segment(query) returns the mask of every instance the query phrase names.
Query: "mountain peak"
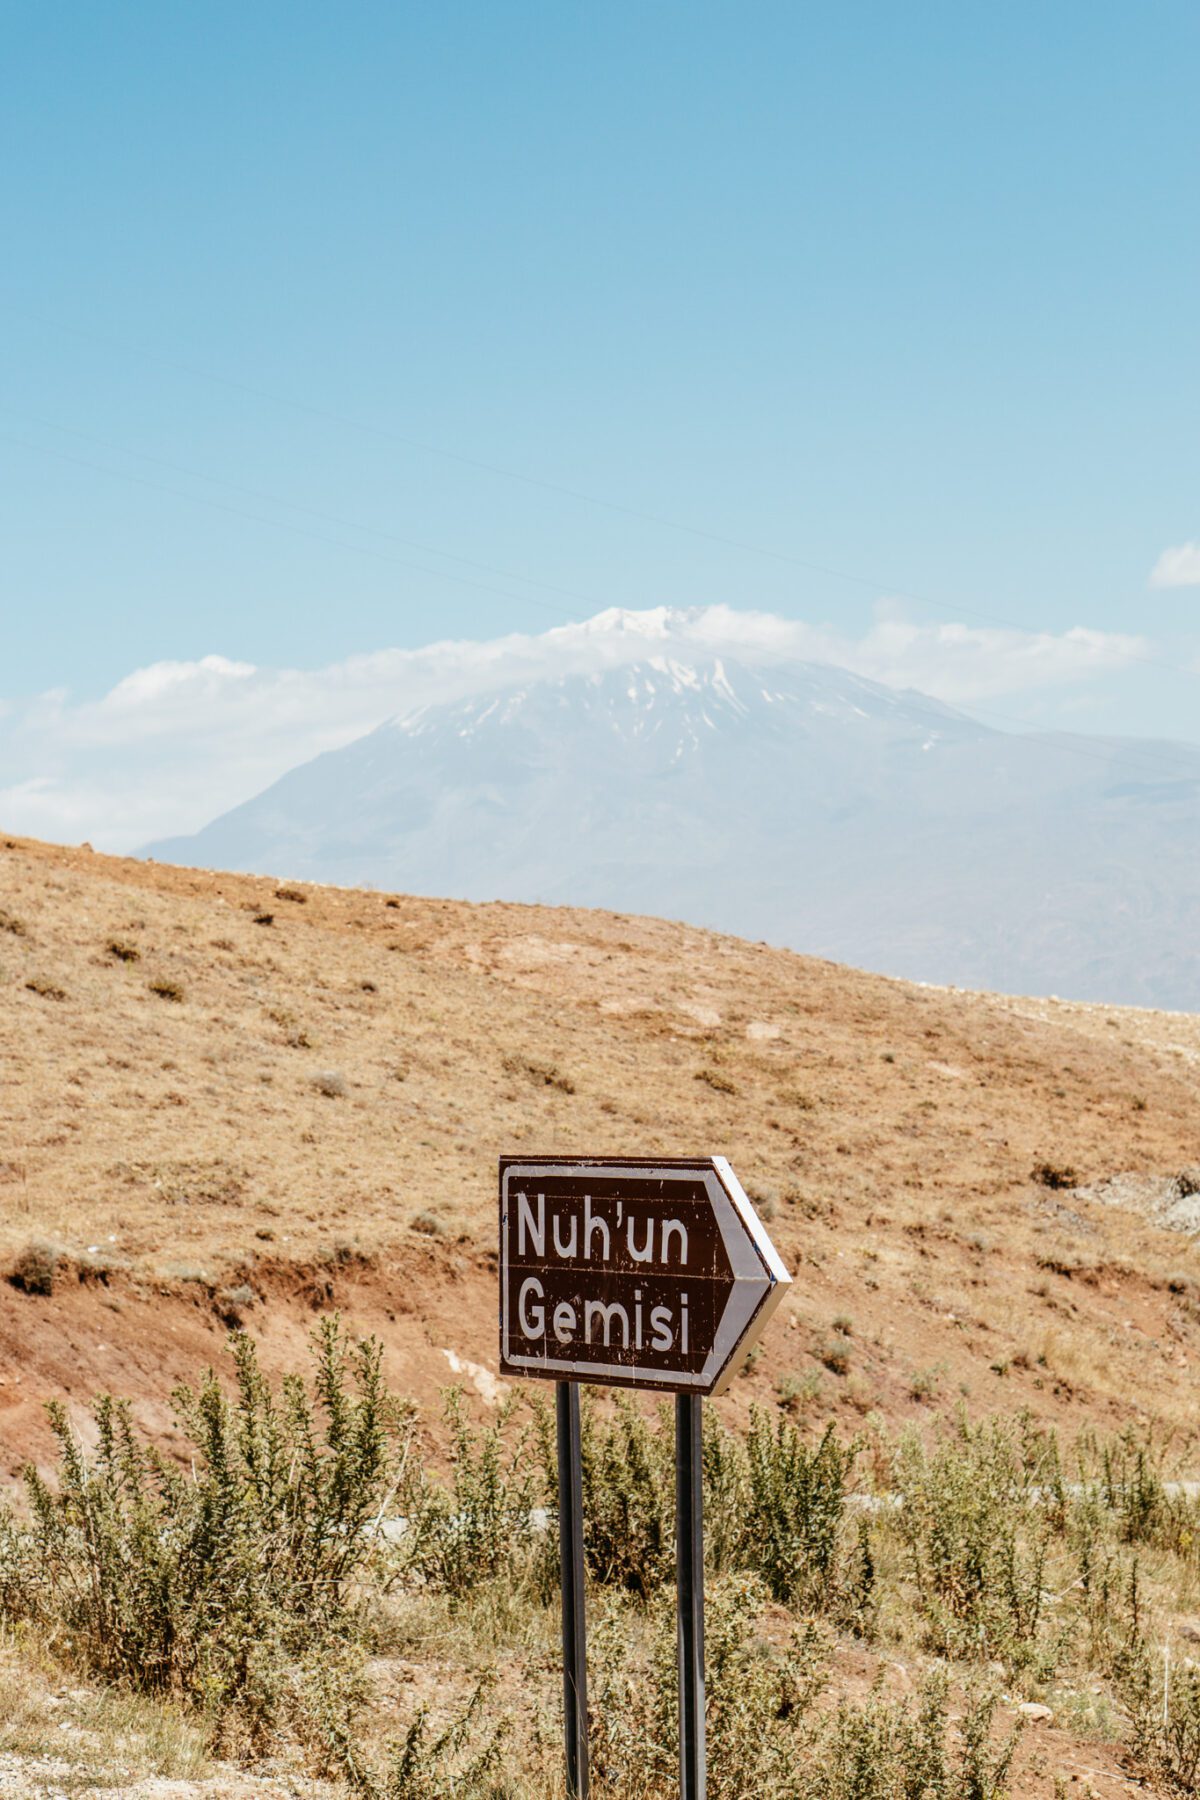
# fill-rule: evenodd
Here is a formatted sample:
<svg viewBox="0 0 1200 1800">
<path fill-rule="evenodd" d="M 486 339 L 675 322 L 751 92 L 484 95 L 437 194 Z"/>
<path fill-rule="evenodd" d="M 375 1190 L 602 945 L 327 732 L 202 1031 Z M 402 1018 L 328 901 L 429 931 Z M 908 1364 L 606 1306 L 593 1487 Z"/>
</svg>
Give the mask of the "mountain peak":
<svg viewBox="0 0 1200 1800">
<path fill-rule="evenodd" d="M 684 634 L 699 623 L 708 609 L 698 607 L 682 608 L 662 605 L 640 610 L 612 606 L 577 624 L 558 628 L 547 635 L 576 635 L 592 639 L 606 637 L 651 639 L 660 640 Z"/>
</svg>

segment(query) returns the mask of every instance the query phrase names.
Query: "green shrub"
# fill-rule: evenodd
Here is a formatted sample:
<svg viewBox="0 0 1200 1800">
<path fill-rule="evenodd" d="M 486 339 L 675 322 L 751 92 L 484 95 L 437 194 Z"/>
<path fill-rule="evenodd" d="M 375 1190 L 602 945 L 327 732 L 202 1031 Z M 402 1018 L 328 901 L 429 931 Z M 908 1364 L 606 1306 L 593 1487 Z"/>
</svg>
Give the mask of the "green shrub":
<svg viewBox="0 0 1200 1800">
<path fill-rule="evenodd" d="M 365 1800 L 492 1800 L 503 1800 L 512 1792 L 499 1777 L 504 1740 L 507 1736 L 506 1721 L 480 1733 L 478 1716 L 491 1685 L 487 1680 L 479 1682 L 467 1703 L 438 1731 L 431 1729 L 429 1708 L 421 1707 L 400 1740 L 393 1745 L 385 1765 L 377 1768 L 362 1754 L 350 1722 L 333 1712 L 327 1731 L 329 1760 L 351 1789 Z"/>
<path fill-rule="evenodd" d="M 1163 1472 L 1164 1452 L 1150 1440 L 1128 1431 L 1098 1449 L 1092 1441 L 1085 1444 L 1081 1457 L 1085 1476 L 1094 1468 L 1094 1481 L 1108 1510 L 1115 1515 L 1121 1540 L 1130 1545 L 1147 1545 L 1184 1556 L 1200 1552 L 1200 1504 L 1194 1499 L 1168 1491 Z"/>
<path fill-rule="evenodd" d="M 372 1525 L 389 1489 L 407 1416 L 383 1390 L 378 1343 L 347 1345 L 335 1321 L 324 1321 L 315 1335 L 312 1393 L 294 1376 L 274 1395 L 260 1372 L 252 1343 L 240 1333 L 231 1339 L 236 1381 L 231 1400 L 211 1372 L 197 1389 L 178 1389 L 174 1409 L 193 1456 L 185 1473 L 139 1441 L 127 1403 L 102 1396 L 94 1406 L 97 1448 L 85 1452 L 58 1403 L 47 1408 L 60 1453 L 54 1486 L 31 1468 L 25 1475 L 32 1523 L 22 1530 L 8 1521 L 6 1563 L 17 1567 L 0 1588 L 6 1614 L 42 1623 L 87 1672 L 134 1688 L 178 1695 L 207 1711 L 221 1736 L 244 1735 L 257 1744 L 299 1707 L 307 1678 L 340 1676 L 347 1698 L 354 1692 L 354 1657 L 364 1631 L 358 1580 L 373 1551 Z"/>
<path fill-rule="evenodd" d="M 805 1713 L 823 1684 L 827 1648 L 812 1625 L 794 1632 L 782 1648 L 769 1644 L 758 1632 L 758 1621 L 768 1597 L 760 1582 L 743 1575 L 710 1582 L 706 1606 L 706 1721 L 710 1795 L 715 1799 L 754 1795 L 756 1800 L 792 1799 Z M 678 1716 L 674 1596 L 661 1595 L 646 1616 L 626 1600 L 612 1599 L 592 1632 L 592 1744 L 593 1790 L 601 1800 L 664 1800 L 678 1793 Z"/>
<path fill-rule="evenodd" d="M 95 1449 L 83 1449 L 60 1408 L 50 1408 L 59 1454 L 54 1477 L 27 1474 L 28 1522 L 0 1511 L 0 1624 L 21 1624 L 88 1675 L 183 1700 L 207 1719 L 220 1748 L 259 1752 L 290 1737 L 364 1800 L 493 1800 L 558 1790 L 556 1452 L 553 1409 L 516 1399 L 476 1425 L 458 1389 L 445 1395 L 450 1475 L 435 1475 L 419 1452 L 414 1411 L 385 1394 L 378 1345 L 350 1345 L 332 1320 L 316 1332 L 311 1380 L 268 1385 L 245 1336 L 231 1338 L 234 1380 L 228 1395 L 213 1375 L 174 1396 L 188 1460 L 180 1467 L 146 1447 L 121 1401 L 95 1403 Z M 1165 1481 L 1163 1451 L 1138 1435 L 1079 1445 L 1079 1482 L 1065 1483 L 1056 1440 L 1024 1417 L 872 1439 L 872 1465 L 894 1488 L 871 1507 L 846 1507 L 860 1445 L 755 1408 L 746 1430 L 728 1430 L 710 1406 L 704 1420 L 710 1795 L 729 1800 L 1000 1800 L 1014 1747 L 995 1727 L 995 1701 L 946 1670 L 919 1677 L 915 1694 L 817 1704 L 835 1631 L 873 1632 L 877 1607 L 888 1631 L 962 1663 L 1002 1659 L 1017 1692 L 1023 1671 L 1118 1709 L 1139 1768 L 1169 1794 L 1195 1792 L 1200 1781 L 1200 1678 L 1185 1658 L 1164 1664 L 1165 1608 L 1190 1604 L 1196 1578 L 1196 1508 Z M 671 1410 L 584 1391 L 581 1406 L 595 1800 L 666 1800 L 677 1791 L 674 1423 Z M 369 1753 L 367 1654 L 395 1650 L 445 1664 L 447 1699 L 413 1711 L 393 1744 Z M 510 1747 L 478 1668 L 512 1654 L 530 1697 Z"/>
<path fill-rule="evenodd" d="M 948 1744 L 949 1728 L 946 1673 L 935 1669 L 920 1683 L 915 1706 L 883 1700 L 877 1689 L 860 1705 L 842 1704 L 819 1736 L 817 1750 L 798 1796 L 806 1800 L 951 1800 L 1002 1800 L 1017 1741 L 1017 1732 L 992 1749 L 995 1696 L 969 1695 L 955 1734 L 958 1742 L 952 1750 Z"/>
<path fill-rule="evenodd" d="M 750 1491 L 748 1463 L 743 1443 L 721 1424 L 715 1408 L 707 1407 L 703 1416 L 703 1503 L 706 1565 L 715 1573 L 726 1573 L 745 1566 L 747 1513 Z"/>
<path fill-rule="evenodd" d="M 1003 1800 L 1017 1734 L 994 1744 L 995 1697 L 969 1693 L 956 1727 L 949 1722 L 947 1675 L 935 1669 L 910 1701 L 889 1702 L 874 1688 L 860 1704 L 846 1702 L 824 1715 L 814 1709 L 826 1683 L 829 1643 L 812 1620 L 794 1629 L 782 1644 L 766 1638 L 761 1629 L 769 1593 L 755 1578 L 742 1575 L 710 1583 L 706 1622 L 706 1723 L 710 1794 L 714 1800 L 973 1800 Z M 667 1800 L 679 1792 L 674 1607 L 663 1595 L 646 1615 L 625 1602 L 611 1602 L 593 1630 L 592 1743 L 593 1791 L 598 1800 Z M 639 1618 L 649 1627 L 639 1636 Z"/>
<path fill-rule="evenodd" d="M 1194 1796 L 1200 1789 L 1200 1667 L 1192 1662 L 1163 1662 L 1159 1667 L 1146 1651 L 1137 1660 L 1126 1679 L 1125 1690 L 1131 1721 L 1131 1750 L 1137 1764 L 1171 1794 Z"/>
<path fill-rule="evenodd" d="M 582 1409 L 582 1450 L 585 1558 L 589 1573 L 599 1582 L 621 1588 L 643 1600 L 674 1575 L 675 1553 L 674 1434 L 665 1409 L 660 1410 L 653 1426 L 625 1395 L 619 1395 L 613 1417 L 604 1422 L 590 1394 Z M 556 1476 L 553 1501 L 557 1507 Z"/>
<path fill-rule="evenodd" d="M 1054 1441 L 1035 1433 L 1024 1420 L 971 1426 L 961 1419 L 953 1434 L 927 1450 L 915 1433 L 902 1438 L 896 1458 L 896 1478 L 905 1502 L 895 1517 L 904 1540 L 928 1647 L 945 1656 L 1007 1659 L 1019 1667 L 1034 1659 L 1043 1614 L 1045 1574 L 1050 1542 L 1065 1503 Z"/>
<path fill-rule="evenodd" d="M 838 1595 L 840 1567 L 839 1550 L 847 1480 L 857 1455 L 857 1445 L 840 1443 L 830 1425 L 816 1445 L 808 1448 L 795 1425 L 781 1415 L 774 1419 L 755 1407 L 746 1440 L 749 1477 L 749 1502 L 745 1523 L 744 1559 L 747 1565 L 763 1576 L 775 1600 L 817 1608 L 834 1605 Z M 857 1597 L 863 1605 L 869 1596 L 870 1576 L 866 1575 L 868 1590 Z"/>
<path fill-rule="evenodd" d="M 1071 1522 L 1070 1538 L 1076 1549 L 1079 1574 L 1071 1585 L 1078 1597 L 1075 1610 L 1082 1629 L 1076 1640 L 1086 1647 L 1084 1659 L 1088 1667 L 1110 1678 L 1124 1679 L 1143 1651 L 1143 1607 L 1138 1557 L 1129 1557 L 1103 1539 L 1103 1522 L 1097 1509 L 1085 1502 Z"/>
<path fill-rule="evenodd" d="M 409 1529 L 402 1543 L 402 1557 L 407 1569 L 428 1585 L 457 1599 L 501 1573 L 516 1578 L 528 1572 L 531 1561 L 535 1484 L 526 1456 L 527 1434 L 518 1434 L 514 1445 L 506 1444 L 507 1428 L 516 1404 L 509 1402 L 487 1427 L 473 1427 L 465 1414 L 461 1390 L 449 1389 L 443 1403 L 450 1434 L 451 1478 L 449 1486 L 431 1480 L 416 1460 L 407 1463 L 396 1503 L 408 1519 Z"/>
</svg>

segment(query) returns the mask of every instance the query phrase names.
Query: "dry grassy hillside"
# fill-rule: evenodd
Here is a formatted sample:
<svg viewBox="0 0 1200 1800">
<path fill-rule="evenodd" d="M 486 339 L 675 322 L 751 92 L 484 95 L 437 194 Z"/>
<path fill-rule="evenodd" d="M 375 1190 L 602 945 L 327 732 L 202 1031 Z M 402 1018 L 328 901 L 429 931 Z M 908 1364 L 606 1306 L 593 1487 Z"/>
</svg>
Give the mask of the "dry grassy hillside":
<svg viewBox="0 0 1200 1800">
<path fill-rule="evenodd" d="M 919 988 L 673 924 L 607 913 L 448 903 L 183 870 L 0 839 L 0 1266 L 17 1279 L 0 1284 L 0 1439 L 8 1469 L 42 1445 L 39 1401 L 111 1385 L 138 1396 L 146 1423 L 165 1428 L 163 1393 L 239 1316 L 263 1335 L 269 1359 L 291 1359 L 315 1309 L 335 1301 L 386 1339 L 394 1378 L 426 1397 L 451 1374 L 447 1354 L 495 1369 L 494 1199 L 496 1155 L 509 1150 L 727 1154 L 766 1215 L 797 1280 L 786 1308 L 726 1407 L 775 1394 L 796 1411 L 918 1415 L 968 1397 L 973 1410 L 1022 1405 L 1051 1418 L 1157 1421 L 1191 1433 L 1200 1338 L 1200 1262 L 1189 1236 L 1146 1215 L 1172 1196 L 1187 1219 L 1187 1170 L 1200 1163 L 1200 1019 Z"/>
<path fill-rule="evenodd" d="M 481 1421 L 496 1409 L 495 1162 L 505 1150 L 728 1155 L 768 1221 L 796 1281 L 763 1346 L 718 1408 L 739 1429 L 756 1401 L 780 1405 L 813 1441 L 827 1418 L 869 1443 L 856 1477 L 896 1492 L 896 1426 L 1028 1411 L 1072 1439 L 1087 1427 L 1169 1438 L 1176 1473 L 1198 1472 L 1194 1381 L 1200 1349 L 1200 1118 L 1196 1106 L 1199 1019 L 921 988 L 668 923 L 607 913 L 458 904 L 187 871 L 0 838 L 0 1373 L 0 1478 L 52 1457 L 44 1400 L 61 1395 L 86 1440 L 89 1397 L 104 1389 L 131 1396 L 138 1425 L 183 1455 L 170 1388 L 221 1357 L 229 1326 L 245 1324 L 272 1372 L 300 1366 L 314 1318 L 334 1310 L 383 1341 L 389 1381 L 421 1402 L 428 1430 L 439 1389 L 462 1381 Z M 0 1633 L 0 1793 L 33 1797 L 81 1783 L 128 1794 L 334 1793 L 311 1783 L 311 1749 L 248 1774 L 219 1766 L 196 1714 L 63 1673 L 55 1632 L 36 1640 Z M 1004 1691 L 997 1731 L 1035 1699 L 1054 1703 L 1013 1764 L 1012 1795 L 1125 1794 L 1136 1782 L 1115 1632 L 1136 1562 L 1114 1513 L 1104 1526 L 1113 1571 L 1099 1613 L 1071 1574 L 1083 1499 L 1055 1539 L 1049 1627 L 1018 1631 L 1007 1663 L 978 1648 L 951 1670 L 951 1724 L 972 1705 L 975 1660 Z M 495 1708 L 519 1715 L 504 1793 L 556 1796 L 554 1611 L 528 1584 L 536 1547 L 458 1602 L 416 1588 L 394 1605 L 371 1666 L 370 1742 L 382 1744 L 424 1695 L 436 1708 L 464 1702 L 481 1671 L 502 1671 Z M 861 1732 L 916 1705 L 913 1680 L 941 1679 L 895 1514 L 873 1528 L 880 1601 L 869 1633 L 825 1605 L 830 1703 L 862 1705 Z M 1144 1566 L 1156 1632 L 1185 1670 L 1197 1589 L 1190 1526 L 1156 1518 Z M 645 1618 L 598 1589 L 609 1642 L 637 1664 Z M 778 1606 L 758 1615 L 754 1669 L 772 1669 L 790 1615 Z M 992 1454 L 982 1440 L 950 1465 L 968 1512 Z M 1009 1500 L 996 1515 L 1024 1558 L 1042 1529 Z M 1075 1608 L 1093 1636 L 1088 1656 L 1074 1657 Z"/>
</svg>

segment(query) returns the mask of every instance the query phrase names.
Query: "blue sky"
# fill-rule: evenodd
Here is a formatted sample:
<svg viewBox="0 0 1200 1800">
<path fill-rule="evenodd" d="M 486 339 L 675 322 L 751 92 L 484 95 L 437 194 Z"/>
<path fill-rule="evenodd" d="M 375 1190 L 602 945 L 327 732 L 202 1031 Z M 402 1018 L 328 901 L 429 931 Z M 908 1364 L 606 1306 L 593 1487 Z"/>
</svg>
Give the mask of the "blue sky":
<svg viewBox="0 0 1200 1800">
<path fill-rule="evenodd" d="M 382 648 L 539 629 L 613 605 L 749 606 L 854 636 L 900 595 L 907 617 L 1058 634 L 1080 626 L 1142 640 L 1134 658 L 1083 683 L 1036 684 L 1002 702 L 1013 718 L 1199 737 L 1200 521 L 1200 8 L 1187 4 L 950 5 L 715 3 L 344 5 L 17 4 L 5 8 L 0 59 L 0 157 L 4 197 L 0 703 L 19 710 L 50 688 L 86 703 L 145 665 L 214 655 L 259 666 L 315 669 Z M 1181 585 L 1150 586 L 1164 551 L 1183 549 Z"/>
</svg>

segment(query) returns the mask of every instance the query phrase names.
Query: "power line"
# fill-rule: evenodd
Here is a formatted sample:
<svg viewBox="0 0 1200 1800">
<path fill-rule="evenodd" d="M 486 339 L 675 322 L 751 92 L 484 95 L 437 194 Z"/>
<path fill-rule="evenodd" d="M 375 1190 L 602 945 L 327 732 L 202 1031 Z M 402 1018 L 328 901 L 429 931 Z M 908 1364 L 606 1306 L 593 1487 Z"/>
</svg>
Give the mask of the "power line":
<svg viewBox="0 0 1200 1800">
<path fill-rule="evenodd" d="M 24 425 L 77 439 L 117 456 L 132 458 L 338 527 L 412 548 L 459 563 L 467 567 L 593 607 L 601 607 L 617 603 L 517 573 L 384 528 L 356 521 L 186 465 L 45 420 L 23 420 Z M 287 523 L 212 502 L 202 496 L 148 482 L 121 469 L 111 469 L 44 445 L 22 444 L 26 448 L 184 499 L 285 531 L 295 529 Z M 404 559 L 386 558 L 399 566 L 438 577 L 510 600 L 539 607 L 574 622 L 575 614 L 525 595 L 518 595 Z M 1162 657 L 1150 657 L 1128 648 L 1122 652 L 1122 662 L 1167 669 L 1173 673 L 1193 676 L 1198 672 Z M 310 532 L 303 534 L 345 549 L 378 556 L 364 546 Z M 1030 628 L 1009 624 L 1004 627 L 1027 635 Z M 1043 729 L 1026 721 L 1014 721 L 1029 729 Z"/>
<path fill-rule="evenodd" d="M 437 570 L 323 533 L 277 520 L 138 476 L 122 470 L 115 470 L 60 450 L 14 437 L 10 434 L 0 434 L 0 440 L 53 458 L 163 494 L 280 530 L 294 532 L 307 538 L 358 552 L 393 565 L 424 573 L 493 594 L 513 602 L 531 604 L 568 618 L 573 617 L 550 603 L 511 593 L 446 571 Z M 1015 727 L 1021 732 L 1056 737 L 1060 749 L 1095 762 L 1108 763 L 1111 759 L 1102 752 L 1086 749 L 1072 734 L 1052 731 L 1039 722 L 998 711 L 988 706 L 972 703 L 970 717 L 997 720 L 1002 726 Z M 1121 739 L 1121 756 L 1127 767 L 1142 768 L 1151 773 L 1167 773 L 1181 779 L 1178 765 L 1164 758 L 1155 758 L 1138 740 Z M 218 477 L 210 477 L 176 464 L 162 463 L 166 467 L 254 495 L 256 490 L 242 490 Z M 349 529 L 371 530 L 307 508 L 296 507 L 319 518 L 326 518 Z M 289 506 L 296 504 L 258 493 L 258 498 Z M 104 445 L 118 454 L 141 455 L 109 445 Z M 70 433 L 90 442 L 103 443 L 82 433 Z M 1137 746 L 1131 755 L 1126 746 L 1132 744 Z M 471 564 L 486 570 L 490 565 Z M 146 456 L 147 461 L 159 460 Z"/>
<path fill-rule="evenodd" d="M 423 541 L 410 538 L 385 528 L 348 519 L 287 497 L 251 487 L 205 471 L 45 420 L 27 419 L 13 422 L 26 428 L 53 432 L 92 445 L 113 455 L 132 458 L 230 491 L 267 504 L 281 507 L 344 529 L 375 537 L 453 561 L 475 570 L 546 591 L 594 607 L 606 604 L 595 597 L 466 556 Z M 125 471 L 112 470 L 106 472 L 121 476 Z"/>
<path fill-rule="evenodd" d="M 564 497 L 690 537 L 791 566 L 835 580 L 957 616 L 1020 632 L 1029 632 L 1030 626 L 956 601 L 945 601 L 874 576 L 852 571 L 671 518 L 562 483 L 442 447 L 404 433 L 268 390 L 145 348 L 53 320 L 7 305 L 2 309 L 37 325 L 142 359 L 268 403 L 332 423 L 500 478 Z M 1130 654 L 1127 660 L 1188 674 L 1195 674 L 1165 659 Z"/>
<path fill-rule="evenodd" d="M 21 449 L 43 455 L 197 505 L 368 556 L 376 560 L 499 596 L 513 603 L 534 605 L 563 617 L 574 617 L 551 603 L 512 593 L 470 578 L 403 559 L 379 550 L 240 508 L 212 498 L 198 495 L 124 471 L 111 469 L 85 458 L 7 434 L 0 434 L 0 440 Z"/>
</svg>

